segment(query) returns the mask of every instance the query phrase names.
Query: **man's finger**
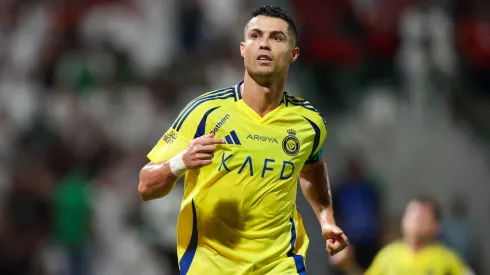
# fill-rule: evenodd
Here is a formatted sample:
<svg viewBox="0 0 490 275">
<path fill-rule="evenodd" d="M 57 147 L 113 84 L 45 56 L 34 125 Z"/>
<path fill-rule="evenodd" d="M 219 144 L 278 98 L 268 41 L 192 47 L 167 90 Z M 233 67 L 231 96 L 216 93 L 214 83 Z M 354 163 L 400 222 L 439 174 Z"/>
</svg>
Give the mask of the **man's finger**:
<svg viewBox="0 0 490 275">
<path fill-rule="evenodd" d="M 338 249 L 341 245 L 341 243 L 337 241 L 329 239 L 327 242 L 327 247 L 333 250 L 334 250 Z"/>
<path fill-rule="evenodd" d="M 196 158 L 199 160 L 211 160 L 213 158 L 213 154 L 203 153 L 198 153 L 197 155 L 196 153 Z"/>
<path fill-rule="evenodd" d="M 199 142 L 200 144 L 205 145 L 220 144 L 224 144 L 225 142 L 226 141 L 222 138 L 214 138 L 209 137 L 199 140 Z"/>
<path fill-rule="evenodd" d="M 200 160 L 199 162 L 200 166 L 204 166 L 208 165 L 212 163 L 212 160 L 210 159 L 206 160 Z"/>
<path fill-rule="evenodd" d="M 217 149 L 215 145 L 203 145 L 199 148 L 199 152 L 206 153 L 214 153 L 216 150 Z"/>
<path fill-rule="evenodd" d="M 333 233 L 337 235 L 341 235 L 344 234 L 342 230 L 340 228 L 336 227 L 335 226 L 332 230 L 332 234 Z"/>
</svg>

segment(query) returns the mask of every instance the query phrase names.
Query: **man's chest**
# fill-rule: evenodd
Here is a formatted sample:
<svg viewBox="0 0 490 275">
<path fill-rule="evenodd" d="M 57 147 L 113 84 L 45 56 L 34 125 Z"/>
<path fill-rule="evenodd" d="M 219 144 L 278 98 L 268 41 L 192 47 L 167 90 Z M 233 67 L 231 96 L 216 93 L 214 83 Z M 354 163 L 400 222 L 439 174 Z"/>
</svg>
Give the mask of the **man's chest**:
<svg viewBox="0 0 490 275">
<path fill-rule="evenodd" d="M 451 264 L 444 264 L 444 260 L 438 259 L 438 257 L 432 257 L 426 254 L 424 255 L 400 254 L 397 258 L 396 264 L 392 264 L 386 268 L 390 270 L 389 274 L 406 274 L 435 275 L 454 275 L 459 274 L 454 269 Z"/>
<path fill-rule="evenodd" d="M 224 111 L 214 113 L 206 119 L 205 134 L 213 133 L 218 138 L 224 138 L 226 143 L 219 146 L 215 156 L 215 164 L 218 172 L 225 171 L 240 174 L 245 173 L 251 176 L 258 176 L 263 178 L 269 175 L 281 179 L 287 179 L 301 168 L 312 152 L 314 143 L 314 132 L 310 125 L 299 116 L 285 115 L 269 120 L 265 123 L 252 120 L 237 112 L 222 110 Z"/>
</svg>

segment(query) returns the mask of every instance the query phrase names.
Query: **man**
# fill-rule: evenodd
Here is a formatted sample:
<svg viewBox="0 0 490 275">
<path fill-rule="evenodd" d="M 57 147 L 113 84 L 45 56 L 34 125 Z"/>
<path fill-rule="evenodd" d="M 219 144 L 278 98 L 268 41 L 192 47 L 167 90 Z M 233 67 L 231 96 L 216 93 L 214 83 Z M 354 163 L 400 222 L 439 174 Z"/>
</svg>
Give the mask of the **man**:
<svg viewBox="0 0 490 275">
<path fill-rule="evenodd" d="M 185 173 L 185 188 L 177 230 L 178 242 L 177 249 L 181 274 L 306 274 L 305 257 L 309 241 L 295 203 L 298 177 L 303 192 L 311 205 L 319 221 L 328 253 L 332 255 L 347 247 L 347 239 L 340 228 L 336 226 L 332 211 L 330 189 L 326 167 L 322 157 L 322 146 L 328 131 L 322 118 L 309 102 L 284 92 L 290 64 L 298 58 L 299 50 L 296 46 L 297 32 L 294 24 L 288 15 L 280 8 L 267 6 L 256 10 L 245 28 L 245 41 L 239 44 L 245 67 L 244 80 L 232 87 L 210 92 L 195 99 L 182 111 L 172 126 L 148 155 L 151 162 L 141 169 L 138 191 L 144 201 L 163 197 L 171 191 L 178 178 Z"/>
<path fill-rule="evenodd" d="M 387 246 L 379 252 L 371 265 L 364 274 L 369 275 L 406 275 L 456 275 L 471 274 L 462 261 L 452 251 L 436 241 L 439 231 L 441 216 L 441 211 L 439 206 L 433 199 L 426 197 L 418 197 L 411 201 L 406 208 L 402 221 L 402 240 L 393 243 Z M 361 274 L 359 269 L 353 263 L 352 253 L 344 252 L 333 257 L 332 258 L 334 264 L 343 268 L 346 274 Z"/>
</svg>

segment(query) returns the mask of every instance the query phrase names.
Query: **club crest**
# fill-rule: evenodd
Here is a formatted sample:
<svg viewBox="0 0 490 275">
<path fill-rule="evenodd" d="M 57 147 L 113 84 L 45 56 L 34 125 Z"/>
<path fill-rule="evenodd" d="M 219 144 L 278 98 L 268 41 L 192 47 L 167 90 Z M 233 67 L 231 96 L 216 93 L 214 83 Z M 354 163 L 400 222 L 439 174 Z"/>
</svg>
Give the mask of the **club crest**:
<svg viewBox="0 0 490 275">
<path fill-rule="evenodd" d="M 297 137 L 296 136 L 296 131 L 292 129 L 288 129 L 290 130 L 287 130 L 288 134 L 283 140 L 282 142 L 282 146 L 283 150 L 286 154 L 290 156 L 294 156 L 297 155 L 300 149 L 300 143 Z"/>
</svg>

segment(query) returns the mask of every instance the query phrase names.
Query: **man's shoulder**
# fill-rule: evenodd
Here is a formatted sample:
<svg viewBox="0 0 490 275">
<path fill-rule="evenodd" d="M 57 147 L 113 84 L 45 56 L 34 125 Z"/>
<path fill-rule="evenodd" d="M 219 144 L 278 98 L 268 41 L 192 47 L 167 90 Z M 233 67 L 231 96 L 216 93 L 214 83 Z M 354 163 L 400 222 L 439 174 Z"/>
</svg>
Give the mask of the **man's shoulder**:
<svg viewBox="0 0 490 275">
<path fill-rule="evenodd" d="M 237 101 L 239 98 L 239 94 L 238 96 L 236 91 L 235 86 L 230 86 L 228 87 L 222 88 L 210 91 L 202 94 L 194 98 L 187 104 L 186 108 L 190 107 L 193 108 L 206 107 L 211 106 L 211 107 L 215 106 L 219 106 L 233 102 Z"/>
<path fill-rule="evenodd" d="M 222 106 L 230 104 L 237 101 L 238 97 L 234 86 L 230 86 L 232 87 L 223 88 L 204 93 L 190 100 L 187 104 L 182 110 L 175 121 L 172 127 L 174 127 L 177 131 L 181 128 L 185 121 L 193 121 L 201 118 L 217 109 Z"/>
<path fill-rule="evenodd" d="M 319 110 L 312 105 L 309 101 L 305 99 L 285 92 L 285 101 L 287 106 L 294 108 L 294 112 L 302 116 L 306 119 L 311 123 L 312 122 L 317 125 L 323 124 L 327 128 L 327 122 L 325 117 L 321 114 Z"/>
<path fill-rule="evenodd" d="M 406 250 L 406 245 L 403 241 L 399 240 L 396 240 L 386 245 L 380 252 L 380 254 L 387 256 L 391 255 L 394 253 L 395 253 Z"/>
<path fill-rule="evenodd" d="M 436 254 L 440 255 L 444 258 L 453 259 L 458 259 L 459 261 L 459 257 L 456 252 L 455 252 L 450 248 L 443 243 L 439 242 L 438 243 L 434 243 L 431 247 L 432 250 L 434 254 Z"/>
</svg>

